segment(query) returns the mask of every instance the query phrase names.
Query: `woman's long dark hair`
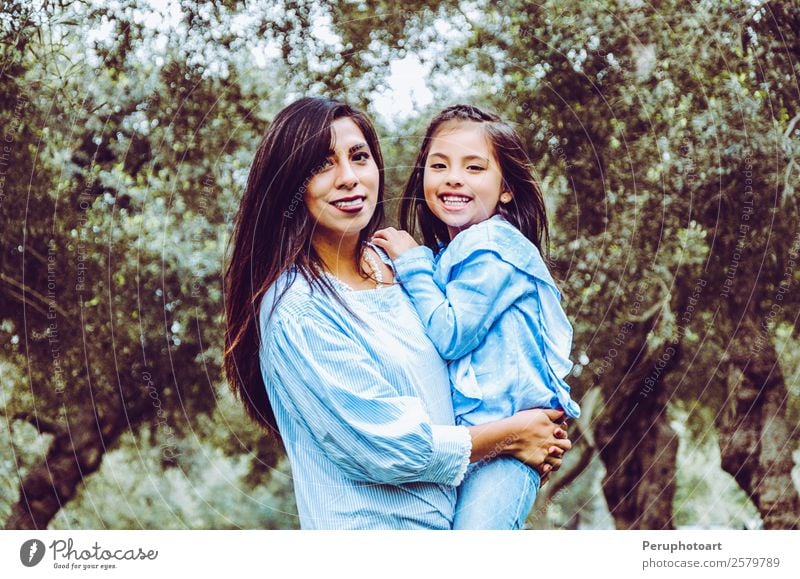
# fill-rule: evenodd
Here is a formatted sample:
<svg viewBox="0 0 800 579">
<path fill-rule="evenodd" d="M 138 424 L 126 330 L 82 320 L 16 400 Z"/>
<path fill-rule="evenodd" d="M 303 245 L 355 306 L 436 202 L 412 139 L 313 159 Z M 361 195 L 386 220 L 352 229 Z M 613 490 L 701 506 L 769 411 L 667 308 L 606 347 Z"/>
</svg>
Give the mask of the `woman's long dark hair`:
<svg viewBox="0 0 800 579">
<path fill-rule="evenodd" d="M 314 224 L 306 209 L 305 196 L 308 182 L 332 151 L 332 123 L 339 118 L 351 118 L 364 135 L 379 170 L 379 186 L 377 206 L 368 224 L 360 233 L 360 242 L 369 240 L 383 220 L 383 162 L 376 132 L 370 120 L 362 113 L 339 101 L 320 98 L 303 98 L 284 108 L 276 117 L 260 141 L 250 171 L 245 191 L 234 224 L 231 256 L 225 274 L 225 297 L 226 325 L 224 367 L 231 388 L 244 405 L 249 416 L 261 425 L 277 434 L 275 417 L 268 399 L 259 361 L 259 312 L 263 296 L 282 274 L 293 266 L 316 289 L 336 293 L 323 274 L 322 263 L 310 242 Z"/>
<path fill-rule="evenodd" d="M 418 223 L 425 244 L 436 252 L 440 244 L 448 245 L 450 238 L 446 225 L 431 212 L 426 203 L 424 195 L 424 171 L 432 141 L 436 133 L 447 122 L 468 122 L 480 124 L 493 147 L 503 181 L 503 189 L 512 193 L 514 199 L 508 204 L 498 203 L 498 213 L 521 231 L 545 257 L 549 236 L 545 206 L 541 189 L 533 174 L 533 166 L 516 131 L 498 116 L 471 105 L 460 104 L 446 108 L 433 119 L 428 127 L 412 172 L 406 185 L 400 208 L 400 225 L 412 234 L 416 232 Z"/>
</svg>

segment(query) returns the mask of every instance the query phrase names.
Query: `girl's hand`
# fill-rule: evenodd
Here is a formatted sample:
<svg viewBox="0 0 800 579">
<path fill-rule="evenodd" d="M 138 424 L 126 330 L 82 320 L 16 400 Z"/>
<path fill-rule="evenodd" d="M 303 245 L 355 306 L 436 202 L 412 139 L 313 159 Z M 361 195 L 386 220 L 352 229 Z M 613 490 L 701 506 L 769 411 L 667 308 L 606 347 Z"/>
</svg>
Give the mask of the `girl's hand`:
<svg viewBox="0 0 800 579">
<path fill-rule="evenodd" d="M 395 259 L 408 250 L 418 246 L 419 245 L 410 234 L 403 230 L 398 230 L 392 227 L 389 227 L 376 232 L 372 240 L 375 245 L 383 249 L 388 254 L 391 259 Z"/>
</svg>

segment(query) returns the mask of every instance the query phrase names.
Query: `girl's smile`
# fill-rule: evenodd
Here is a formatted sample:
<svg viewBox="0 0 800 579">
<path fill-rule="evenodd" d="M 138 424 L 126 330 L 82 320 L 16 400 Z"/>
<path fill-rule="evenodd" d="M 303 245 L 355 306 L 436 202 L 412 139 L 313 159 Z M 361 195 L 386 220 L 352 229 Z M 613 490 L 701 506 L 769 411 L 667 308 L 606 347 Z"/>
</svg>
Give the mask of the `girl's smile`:
<svg viewBox="0 0 800 579">
<path fill-rule="evenodd" d="M 496 213 L 497 205 L 503 190 L 503 181 L 494 151 L 480 125 L 472 122 L 456 122 L 443 125 L 433 136 L 425 166 L 423 185 L 426 202 L 433 214 L 447 226 L 451 239 L 461 230 L 487 219 Z"/>
<path fill-rule="evenodd" d="M 458 212 L 464 209 L 472 201 L 472 197 L 455 192 L 444 192 L 437 195 L 446 211 L 451 212 Z"/>
</svg>

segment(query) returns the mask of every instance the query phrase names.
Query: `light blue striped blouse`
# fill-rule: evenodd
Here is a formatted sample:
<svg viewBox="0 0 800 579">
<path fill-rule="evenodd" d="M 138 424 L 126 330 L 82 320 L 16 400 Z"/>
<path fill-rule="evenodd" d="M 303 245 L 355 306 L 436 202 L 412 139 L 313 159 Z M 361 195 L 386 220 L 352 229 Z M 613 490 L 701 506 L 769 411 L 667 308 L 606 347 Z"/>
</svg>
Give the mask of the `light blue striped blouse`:
<svg viewBox="0 0 800 579">
<path fill-rule="evenodd" d="M 501 419 L 528 408 L 562 408 L 571 418 L 579 417 L 580 408 L 570 395 L 570 389 L 564 380 L 572 365 L 569 358 L 573 330 L 560 304 L 560 294 L 537 248 L 503 217 L 497 215 L 459 233 L 435 258 L 429 248 L 422 246 L 407 251 L 394 261 L 398 279 L 410 295 L 429 336 L 444 359 L 453 360 L 449 366 L 457 424 L 471 425 L 482 424 Z"/>
<path fill-rule="evenodd" d="M 397 285 L 382 289 L 341 292 L 348 305 L 363 322 L 363 326 L 335 300 L 310 287 L 301 275 L 284 274 L 262 301 L 260 316 L 262 342 L 260 350 L 262 373 L 292 469 L 293 482 L 302 529 L 450 529 L 456 500 L 456 486 L 461 482 L 469 462 L 471 439 L 465 426 L 455 426 L 447 368 L 428 338 L 405 292 Z M 270 316 L 276 293 L 288 283 L 289 287 Z"/>
</svg>

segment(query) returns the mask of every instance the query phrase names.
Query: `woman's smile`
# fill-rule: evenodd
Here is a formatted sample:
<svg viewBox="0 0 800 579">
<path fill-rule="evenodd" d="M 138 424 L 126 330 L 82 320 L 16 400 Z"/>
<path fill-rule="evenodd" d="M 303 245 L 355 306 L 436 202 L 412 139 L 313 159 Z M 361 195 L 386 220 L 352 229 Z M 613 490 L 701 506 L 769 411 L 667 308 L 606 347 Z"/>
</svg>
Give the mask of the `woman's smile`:
<svg viewBox="0 0 800 579">
<path fill-rule="evenodd" d="M 332 205 L 344 213 L 353 214 L 359 213 L 365 206 L 366 195 L 356 195 L 354 196 L 350 196 L 331 202 Z"/>
<path fill-rule="evenodd" d="M 332 135 L 331 149 L 328 156 L 308 183 L 305 200 L 310 215 L 315 222 L 314 237 L 339 247 L 343 237 L 357 235 L 369 222 L 376 208 L 380 183 L 380 173 L 364 134 L 352 119 L 346 117 L 335 120 L 331 125 Z"/>
</svg>

